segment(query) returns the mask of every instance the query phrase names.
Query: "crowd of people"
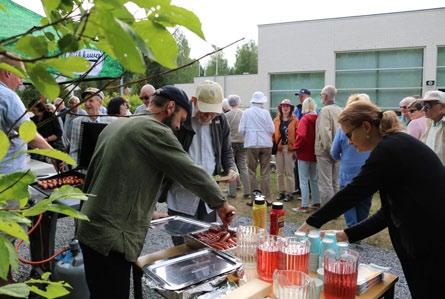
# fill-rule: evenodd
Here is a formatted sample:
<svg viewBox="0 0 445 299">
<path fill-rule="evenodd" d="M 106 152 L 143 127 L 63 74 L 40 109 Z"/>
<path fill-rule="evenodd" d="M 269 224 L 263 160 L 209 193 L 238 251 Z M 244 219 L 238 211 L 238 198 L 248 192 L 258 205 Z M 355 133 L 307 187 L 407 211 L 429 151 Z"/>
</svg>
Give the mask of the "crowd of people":
<svg viewBox="0 0 445 299">
<path fill-rule="evenodd" d="M 434 298 L 441 294 L 441 276 L 435 271 L 445 266 L 441 254 L 445 246 L 443 212 L 445 203 L 442 187 L 445 176 L 443 164 L 445 160 L 444 140 L 445 93 L 437 90 L 426 92 L 423 97 L 408 97 L 399 102 L 402 114 L 399 118 L 394 111 L 381 111 L 366 94 L 352 94 L 343 109 L 336 104 L 336 88 L 330 85 L 324 87 L 320 94 L 322 107 L 318 107 L 309 90 L 304 88 L 297 91 L 298 101 L 295 106 L 291 99 L 283 99 L 277 108 L 277 115 L 273 120 L 266 104 L 268 99 L 261 90 L 254 92 L 248 109 L 240 109 L 241 98 L 230 94 L 225 101 L 222 89 L 218 83 L 207 80 L 199 84 L 191 99 L 182 89 L 168 85 L 157 89 L 150 85 L 144 86 L 139 93 L 143 103 L 134 117 L 115 117 L 129 115 L 127 101 L 122 98 L 112 99 L 106 110 L 102 105 L 104 94 L 95 88 L 88 88 L 81 94 L 84 110 L 79 107 L 80 98 L 70 97 L 67 109 L 59 99 L 51 109 L 59 118 L 49 117 L 48 107 L 38 104 L 31 107 L 34 122 L 49 124 L 39 126 L 39 133 L 28 145 L 39 148 L 63 147 L 77 160 L 82 122 L 108 123 L 99 137 L 86 177 L 84 189 L 89 198 L 80 209 L 91 220 L 78 222 L 77 234 L 84 256 L 86 278 L 92 298 L 128 298 L 130 283 L 130 269 L 141 252 L 151 219 L 156 217 L 155 208 L 157 201 L 167 201 L 169 215 L 180 215 L 213 222 L 218 215 L 225 226 L 233 220 L 235 209 L 229 204 L 212 176 L 219 175 L 219 180 L 229 183 L 228 197 L 237 198 L 237 186 L 242 186 L 242 195 L 251 204 L 253 190 L 261 190 L 268 202 L 273 201 L 270 183 L 271 160 L 274 153 L 277 170 L 278 200 L 291 201 L 301 191 L 301 205 L 295 208 L 296 213 L 314 212 L 298 230 L 308 232 L 345 213 L 348 228 L 337 232 L 337 240 L 356 242 L 388 227 L 394 248 L 400 260 L 413 298 Z M 0 106 L 2 130 L 10 137 L 12 145 L 0 166 L 1 174 L 27 169 L 22 151 L 27 146 L 16 136 L 19 124 L 30 119 L 22 102 L 14 90 L 20 85 L 20 78 L 6 70 L 0 70 Z M 368 218 L 372 195 L 380 191 L 381 209 Z M 16 61 L 0 56 L 0 62 L 16 65 Z M 174 239 L 176 245 L 183 241 Z"/>
</svg>

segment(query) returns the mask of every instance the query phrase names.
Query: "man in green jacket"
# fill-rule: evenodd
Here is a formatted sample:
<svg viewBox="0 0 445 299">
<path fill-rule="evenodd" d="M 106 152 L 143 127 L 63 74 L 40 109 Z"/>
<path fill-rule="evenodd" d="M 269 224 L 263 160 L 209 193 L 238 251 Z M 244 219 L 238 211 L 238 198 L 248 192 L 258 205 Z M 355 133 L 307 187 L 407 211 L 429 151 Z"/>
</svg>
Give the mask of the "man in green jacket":
<svg viewBox="0 0 445 299">
<path fill-rule="evenodd" d="M 216 210 L 225 225 L 230 223 L 236 210 L 226 202 L 217 184 L 202 168 L 193 163 L 190 157 L 182 148 L 173 131 L 177 131 L 185 120 L 191 109 L 187 96 L 182 90 L 172 86 L 166 86 L 157 90 L 150 104 L 152 113 L 131 118 L 118 120 L 106 127 L 100 136 L 88 170 L 84 188 L 86 193 L 91 194 L 81 209 L 89 218 L 90 222 L 80 221 L 78 228 L 78 236 L 84 256 L 86 278 L 92 298 L 129 298 L 130 268 L 140 254 L 156 203 L 156 196 L 164 177 L 171 178 L 203 199 L 211 208 Z"/>
</svg>

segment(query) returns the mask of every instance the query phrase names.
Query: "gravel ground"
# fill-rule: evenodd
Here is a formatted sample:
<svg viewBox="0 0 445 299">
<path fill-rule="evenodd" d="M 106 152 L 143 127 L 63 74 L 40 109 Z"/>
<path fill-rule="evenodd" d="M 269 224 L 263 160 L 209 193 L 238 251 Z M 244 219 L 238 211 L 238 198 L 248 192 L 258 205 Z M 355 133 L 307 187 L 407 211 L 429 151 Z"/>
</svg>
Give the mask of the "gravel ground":
<svg viewBox="0 0 445 299">
<path fill-rule="evenodd" d="M 411 298 L 400 264 L 394 251 L 390 250 L 385 250 L 369 245 L 365 241 L 360 245 L 351 245 L 360 253 L 360 261 L 363 263 L 373 263 L 392 268 L 390 272 L 399 276 L 399 280 L 395 289 L 395 298 L 406 299 Z M 161 231 L 149 231 L 146 238 L 142 254 L 146 254 L 150 253 L 173 246 L 169 235 Z M 56 248 L 66 245 L 74 237 L 74 223 L 72 219 L 68 218 L 63 218 L 58 220 L 58 224 L 56 236 Z M 27 278 L 30 272 L 31 268 L 27 266 L 20 265 L 18 272 L 13 275 L 15 279 L 21 281 Z M 164 298 L 154 291 L 144 286 L 144 298 L 151 298 L 155 299 Z M 298 225 L 294 223 L 286 223 L 284 233 L 288 236 L 292 235 Z M 250 223 L 249 217 L 240 217 L 235 220 L 234 226 L 241 224 L 245 225 Z M 29 256 L 29 251 L 24 245 L 21 250 L 20 254 L 25 257 Z M 165 210 L 165 206 L 160 206 L 158 210 Z M 132 294 L 130 298 L 134 298 Z"/>
</svg>

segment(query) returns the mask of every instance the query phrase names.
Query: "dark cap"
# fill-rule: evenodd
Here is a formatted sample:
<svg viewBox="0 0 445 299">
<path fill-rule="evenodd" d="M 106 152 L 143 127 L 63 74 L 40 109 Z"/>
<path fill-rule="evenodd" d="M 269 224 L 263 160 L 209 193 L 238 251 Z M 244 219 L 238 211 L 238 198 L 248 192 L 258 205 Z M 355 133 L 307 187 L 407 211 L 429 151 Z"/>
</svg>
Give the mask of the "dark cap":
<svg viewBox="0 0 445 299">
<path fill-rule="evenodd" d="M 310 96 L 311 95 L 311 91 L 307 89 L 303 88 L 301 89 L 296 93 L 294 94 L 298 96 L 300 95 L 304 95 L 303 94 Z"/>
<path fill-rule="evenodd" d="M 191 107 L 190 102 L 187 95 L 183 90 L 176 87 L 169 85 L 167 85 L 160 88 L 155 91 L 154 95 L 158 95 L 169 99 L 172 100 L 178 105 L 185 109 L 188 113 L 189 114 L 191 114 Z"/>
</svg>

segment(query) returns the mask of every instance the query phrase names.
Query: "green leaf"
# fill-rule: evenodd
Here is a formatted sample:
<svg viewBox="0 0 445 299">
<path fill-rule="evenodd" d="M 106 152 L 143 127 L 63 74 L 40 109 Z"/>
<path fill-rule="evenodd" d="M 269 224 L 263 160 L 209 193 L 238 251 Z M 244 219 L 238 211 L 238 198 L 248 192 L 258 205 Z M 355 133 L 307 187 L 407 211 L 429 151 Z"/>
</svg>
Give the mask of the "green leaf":
<svg viewBox="0 0 445 299">
<path fill-rule="evenodd" d="M 97 11 L 95 20 L 91 22 L 98 26 L 99 30 L 104 37 L 98 44 L 97 46 L 115 58 L 127 69 L 134 72 L 143 74 L 145 70 L 143 58 L 132 37 L 132 29 L 125 23 L 115 18 L 107 11 Z"/>
<path fill-rule="evenodd" d="M 47 287 L 46 290 L 47 298 L 56 298 L 64 296 L 69 294 L 70 293 L 63 285 L 54 283 L 50 283 Z"/>
<path fill-rule="evenodd" d="M 0 11 L 5 11 L 6 13 L 6 9 L 4 5 L 0 3 Z"/>
<path fill-rule="evenodd" d="M 34 122 L 32 121 L 25 121 L 19 128 L 19 135 L 22 140 L 27 143 L 33 140 L 35 137 L 37 133 L 37 128 Z"/>
<path fill-rule="evenodd" d="M 55 40 L 55 37 L 53 33 L 49 32 L 44 32 L 44 34 L 47 38 L 48 40 L 53 41 Z"/>
<path fill-rule="evenodd" d="M 1 176 L 0 177 L 0 201 L 11 200 L 16 200 L 24 198 L 29 198 L 28 185 L 35 181 L 35 176 L 29 171 L 27 172 L 17 172 Z"/>
<path fill-rule="evenodd" d="M 142 20 L 144 21 L 136 22 L 133 26 L 136 32 L 144 41 L 151 51 L 152 54 L 156 61 L 165 66 L 169 68 L 173 68 L 176 67 L 176 60 L 178 53 L 178 49 L 177 44 L 175 40 L 172 36 L 170 32 L 164 27 L 149 20 Z"/>
<path fill-rule="evenodd" d="M 30 154 L 36 154 L 44 156 L 58 160 L 65 162 L 65 163 L 74 166 L 72 167 L 76 167 L 77 165 L 74 159 L 69 155 L 68 154 L 58 150 L 54 149 L 33 149 L 25 151 Z"/>
<path fill-rule="evenodd" d="M 31 220 L 15 212 L 5 211 L 0 211 L 0 217 L 2 220 L 13 221 L 21 224 L 25 224 L 29 226 L 31 224 Z M 1 239 L 1 235 L 0 237 Z"/>
<path fill-rule="evenodd" d="M 61 204 L 50 204 L 48 207 L 48 211 L 51 211 L 57 213 L 63 214 L 71 217 L 74 218 L 82 220 L 87 220 L 88 222 L 89 218 L 84 214 L 83 214 L 77 210 L 69 206 Z"/>
<path fill-rule="evenodd" d="M 43 7 L 45 12 L 45 15 L 49 17 L 51 16 L 52 12 L 58 8 L 60 4 L 60 0 L 42 0 Z"/>
<path fill-rule="evenodd" d="M 23 283 L 12 283 L 14 284 L 9 284 L 2 287 L 0 287 L 0 294 L 17 298 L 29 298 L 30 288 L 27 284 Z"/>
<path fill-rule="evenodd" d="M 17 269 L 18 267 L 18 262 L 17 253 L 12 243 L 4 237 L 0 236 L 0 243 L 2 243 L 6 246 L 8 253 L 7 252 L 9 259 L 9 264 L 11 268 L 13 271 Z"/>
<path fill-rule="evenodd" d="M 48 198 L 45 199 L 40 201 L 36 204 L 30 208 L 23 211 L 22 210 L 22 215 L 26 217 L 30 217 L 38 215 L 46 211 L 49 205 L 50 203 L 51 205 L 51 200 Z"/>
<path fill-rule="evenodd" d="M 47 41 L 45 37 L 41 36 L 25 35 L 19 39 L 16 45 L 16 49 L 32 57 L 37 57 L 46 56 L 48 53 L 47 45 Z"/>
<path fill-rule="evenodd" d="M 0 219 L 0 231 L 4 233 L 19 239 L 25 240 L 27 241 L 28 240 L 28 236 L 24 229 L 18 224 L 16 222 L 10 221 L 5 221 L 2 219 Z"/>
<path fill-rule="evenodd" d="M 68 288 L 72 288 L 68 283 L 62 282 L 53 282 L 45 280 L 41 280 L 31 279 L 26 282 L 26 283 L 31 284 L 45 284 L 47 285 L 45 290 L 42 290 L 37 287 L 33 285 L 31 287 L 31 291 L 45 298 L 56 298 L 64 296 L 70 293 L 67 289 Z"/>
<path fill-rule="evenodd" d="M 12 73 L 20 77 L 21 78 L 25 77 L 24 73 L 19 69 L 11 65 L 4 63 L 0 63 L 0 69 L 3 69 Z"/>
<path fill-rule="evenodd" d="M 31 64 L 27 63 L 26 66 L 27 72 L 33 85 L 36 87 L 39 92 L 50 99 L 54 99 L 58 96 L 60 92 L 60 88 L 55 80 L 48 71 L 46 65 L 41 63 Z"/>
<path fill-rule="evenodd" d="M 82 200 L 86 200 L 88 199 L 87 195 L 83 193 L 80 189 L 69 185 L 63 185 L 63 186 L 54 190 L 49 197 L 51 201 L 53 201 L 61 199 L 69 199 Z"/>
<path fill-rule="evenodd" d="M 201 23 L 199 19 L 193 12 L 181 7 L 172 5 L 170 6 L 161 6 L 158 16 L 153 18 L 155 21 L 160 23 L 167 27 L 171 27 L 175 25 L 180 25 L 188 29 L 193 32 L 201 38 L 205 40 L 204 33 L 202 32 Z"/>
<path fill-rule="evenodd" d="M 65 35 L 58 41 L 58 45 L 61 51 L 64 52 L 74 52 L 78 50 L 79 48 L 79 43 L 77 39 L 72 33 L 69 33 Z"/>
<path fill-rule="evenodd" d="M 2 131 L 0 131 L 0 161 L 3 160 L 3 159 L 6 155 L 10 146 L 10 143 L 8 138 L 6 134 Z"/>
<path fill-rule="evenodd" d="M 9 254 L 8 250 L 6 246 L 6 240 L 2 238 L 1 240 L 0 238 L 0 277 L 1 279 L 6 280 L 8 275 L 9 267 Z M 1 221 L 0 224 L 1 226 Z"/>
<path fill-rule="evenodd" d="M 46 272 L 41 275 L 41 279 L 45 280 L 49 280 L 51 273 L 50 272 Z"/>
<path fill-rule="evenodd" d="M 83 72 L 87 71 L 90 67 L 90 65 L 88 61 L 82 57 L 74 56 L 70 56 L 68 57 L 58 57 L 60 58 L 53 59 L 46 61 L 47 65 L 48 65 L 59 71 L 59 72 L 65 76 L 69 77 L 73 75 L 73 73 L 78 72 Z"/>
</svg>

